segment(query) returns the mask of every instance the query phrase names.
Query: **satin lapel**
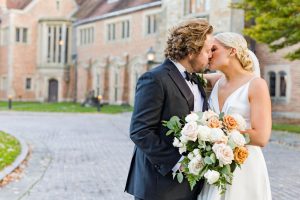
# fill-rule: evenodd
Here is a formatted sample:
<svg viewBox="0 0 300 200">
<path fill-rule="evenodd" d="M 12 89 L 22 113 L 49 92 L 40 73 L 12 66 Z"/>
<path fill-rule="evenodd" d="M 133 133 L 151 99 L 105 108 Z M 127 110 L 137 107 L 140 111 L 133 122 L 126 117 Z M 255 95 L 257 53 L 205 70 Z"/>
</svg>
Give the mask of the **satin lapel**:
<svg viewBox="0 0 300 200">
<path fill-rule="evenodd" d="M 204 101 L 203 102 L 202 111 L 204 111 L 208 110 L 208 105 L 206 93 L 202 85 L 198 84 L 198 88 L 200 92 L 202 97 L 203 97 Z"/>
<path fill-rule="evenodd" d="M 180 73 L 176 67 L 175 66 L 173 67 L 168 67 L 171 69 L 169 73 L 170 76 L 176 85 L 183 95 L 187 101 L 189 108 L 189 109 L 191 112 L 194 108 L 194 98 L 193 94 L 185 81 L 185 80 Z M 172 64 L 173 66 L 173 63 Z"/>
</svg>

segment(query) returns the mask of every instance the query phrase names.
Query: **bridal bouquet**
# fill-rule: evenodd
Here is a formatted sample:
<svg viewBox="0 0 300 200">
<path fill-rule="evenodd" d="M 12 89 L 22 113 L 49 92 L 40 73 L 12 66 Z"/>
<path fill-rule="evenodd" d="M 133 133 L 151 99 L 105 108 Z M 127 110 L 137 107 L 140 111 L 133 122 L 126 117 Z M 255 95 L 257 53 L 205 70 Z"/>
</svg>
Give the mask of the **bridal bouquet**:
<svg viewBox="0 0 300 200">
<path fill-rule="evenodd" d="M 203 112 L 193 112 L 186 116 L 184 120 L 182 120 L 178 117 L 174 116 L 168 121 L 163 121 L 163 125 L 169 128 L 167 135 L 174 134 L 174 140 L 173 145 L 179 149 L 179 153 L 183 156 L 183 160 L 181 162 L 181 167 L 179 171 L 173 173 L 173 178 L 177 177 L 178 182 L 182 182 L 184 177 L 188 180 L 191 188 L 192 189 L 200 179 L 205 178 L 208 184 L 213 184 L 217 186 L 221 194 L 225 192 L 227 184 L 232 184 L 233 172 L 236 167 L 244 163 L 248 156 L 248 151 L 245 145 L 250 142 L 248 134 L 241 134 L 238 130 L 245 130 L 246 126 L 246 122 L 242 116 L 238 114 L 225 115 L 222 113 L 219 115 L 210 110 Z"/>
</svg>

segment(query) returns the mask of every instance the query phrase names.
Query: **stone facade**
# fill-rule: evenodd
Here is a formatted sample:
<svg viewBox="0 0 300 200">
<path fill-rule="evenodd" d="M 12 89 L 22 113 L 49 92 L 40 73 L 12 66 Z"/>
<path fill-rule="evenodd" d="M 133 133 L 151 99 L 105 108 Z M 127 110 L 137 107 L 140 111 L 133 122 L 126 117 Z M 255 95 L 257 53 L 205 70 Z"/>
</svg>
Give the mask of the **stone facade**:
<svg viewBox="0 0 300 200">
<path fill-rule="evenodd" d="M 231 0 L 136 0 L 129 1 L 125 0 L 104 1 L 100 0 L 46 0 L 0 0 L 0 99 L 4 100 L 11 96 L 16 100 L 37 101 L 75 101 L 82 102 L 88 94 L 102 95 L 104 102 L 112 104 L 134 104 L 134 99 L 136 82 L 139 76 L 156 65 L 147 63 L 146 53 L 151 47 L 155 53 L 155 63 L 163 62 L 164 58 L 164 49 L 169 29 L 181 21 L 188 18 L 206 18 L 214 26 L 215 32 L 231 31 L 241 33 L 244 26 L 244 15 L 243 11 L 228 8 Z M 260 44 L 251 47 L 256 53 L 260 61 L 262 74 L 270 86 L 274 114 L 279 115 L 293 117 L 300 113 L 299 94 L 299 61 L 291 62 L 282 58 L 289 49 L 282 50 L 275 53 L 269 53 L 267 46 Z"/>
<path fill-rule="evenodd" d="M 24 6 L 24 4 L 10 4 L 8 0 L 1 3 L 1 14 L 0 73 L 0 99 L 4 100 L 11 96 L 16 100 L 25 101 L 63 101 L 68 100 L 67 92 L 70 86 L 68 77 L 71 52 L 71 35 L 72 23 L 71 16 L 77 9 L 77 5 L 74 0 L 42 1 L 41 0 L 27 1 L 26 7 L 22 8 L 17 6 Z M 11 8 L 5 7 L 6 5 L 16 6 Z"/>
</svg>

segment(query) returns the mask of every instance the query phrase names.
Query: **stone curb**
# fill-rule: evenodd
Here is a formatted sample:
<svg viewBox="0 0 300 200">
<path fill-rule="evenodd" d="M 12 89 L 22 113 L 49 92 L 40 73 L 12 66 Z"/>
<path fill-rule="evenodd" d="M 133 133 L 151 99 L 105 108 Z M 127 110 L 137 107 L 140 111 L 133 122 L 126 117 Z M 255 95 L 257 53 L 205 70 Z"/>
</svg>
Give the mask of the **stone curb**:
<svg viewBox="0 0 300 200">
<path fill-rule="evenodd" d="M 27 155 L 28 155 L 29 150 L 28 146 L 23 139 L 18 136 L 15 135 L 10 133 L 6 133 L 10 135 L 11 135 L 17 139 L 20 143 L 21 147 L 21 154 L 16 158 L 14 162 L 5 168 L 1 171 L 0 172 L 0 181 L 6 177 L 9 174 L 13 171 L 25 160 Z"/>
</svg>

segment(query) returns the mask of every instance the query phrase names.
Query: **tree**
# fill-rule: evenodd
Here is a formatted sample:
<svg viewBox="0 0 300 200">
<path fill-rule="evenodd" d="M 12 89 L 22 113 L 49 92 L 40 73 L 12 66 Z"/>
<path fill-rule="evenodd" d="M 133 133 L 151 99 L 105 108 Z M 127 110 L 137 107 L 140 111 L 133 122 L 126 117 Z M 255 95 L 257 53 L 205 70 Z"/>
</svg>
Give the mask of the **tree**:
<svg viewBox="0 0 300 200">
<path fill-rule="evenodd" d="M 244 9 L 246 21 L 252 21 L 249 26 L 244 29 L 244 34 L 260 42 L 268 44 L 269 47 L 273 52 L 283 48 L 295 45 L 300 43 L 300 0 L 242 0 L 241 2 L 232 4 L 232 8 Z M 285 58 L 288 58 L 290 60 L 300 60 L 300 47 L 298 46 L 285 55 Z"/>
</svg>

